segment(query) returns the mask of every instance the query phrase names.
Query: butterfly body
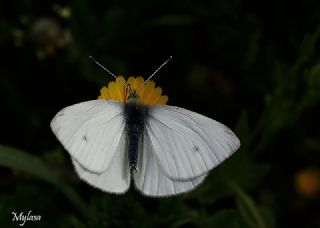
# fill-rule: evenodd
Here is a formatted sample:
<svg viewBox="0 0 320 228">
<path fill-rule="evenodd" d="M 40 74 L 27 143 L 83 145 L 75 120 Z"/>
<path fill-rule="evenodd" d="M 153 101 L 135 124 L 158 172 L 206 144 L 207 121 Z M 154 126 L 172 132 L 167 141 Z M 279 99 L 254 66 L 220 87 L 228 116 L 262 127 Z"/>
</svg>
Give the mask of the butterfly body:
<svg viewBox="0 0 320 228">
<path fill-rule="evenodd" d="M 137 164 L 139 153 L 138 154 L 139 148 L 139 143 L 144 134 L 145 126 L 145 122 L 148 117 L 149 110 L 147 106 L 142 103 L 140 99 L 134 92 L 133 95 L 130 95 L 127 102 L 124 105 L 124 111 L 123 111 L 125 118 L 126 124 L 125 128 L 127 133 L 128 147 L 127 146 L 128 154 L 129 165 L 131 176 L 133 171 L 137 171 Z"/>
</svg>

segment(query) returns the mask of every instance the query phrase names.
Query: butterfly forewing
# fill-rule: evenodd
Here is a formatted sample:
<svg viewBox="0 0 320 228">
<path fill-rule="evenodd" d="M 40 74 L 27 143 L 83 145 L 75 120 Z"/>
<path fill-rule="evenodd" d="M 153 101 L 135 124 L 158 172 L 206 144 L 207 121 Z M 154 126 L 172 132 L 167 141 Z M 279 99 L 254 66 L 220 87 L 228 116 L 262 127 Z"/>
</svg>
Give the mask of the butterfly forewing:
<svg viewBox="0 0 320 228">
<path fill-rule="evenodd" d="M 230 129 L 224 125 L 216 121 L 194 112 L 178 107 L 163 105 L 165 106 L 154 106 L 150 108 L 149 117 L 146 124 L 146 130 L 148 134 L 156 156 L 165 174 L 174 179 L 183 180 L 198 177 L 203 175 L 218 165 L 240 147 L 240 141 Z"/>
<path fill-rule="evenodd" d="M 123 103 L 103 100 L 94 100 L 73 105 L 65 108 L 58 113 L 51 122 L 51 127 L 53 131 L 62 144 L 72 157 L 75 160 L 83 167 L 87 170 L 94 172 L 101 173 L 105 171 L 109 165 L 119 145 L 121 137 L 124 131 L 125 123 L 123 115 Z"/>
</svg>

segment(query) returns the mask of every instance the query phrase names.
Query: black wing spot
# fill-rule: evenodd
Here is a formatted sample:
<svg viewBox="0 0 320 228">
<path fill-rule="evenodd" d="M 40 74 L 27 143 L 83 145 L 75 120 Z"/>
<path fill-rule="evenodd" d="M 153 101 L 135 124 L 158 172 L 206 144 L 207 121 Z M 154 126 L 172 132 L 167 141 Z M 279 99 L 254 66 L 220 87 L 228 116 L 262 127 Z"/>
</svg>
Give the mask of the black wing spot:
<svg viewBox="0 0 320 228">
<path fill-rule="evenodd" d="M 199 152 L 199 147 L 196 145 L 194 145 L 194 148 L 193 148 L 195 152 Z"/>
<path fill-rule="evenodd" d="M 85 134 L 82 138 L 83 140 L 87 142 L 88 140 L 87 136 Z"/>
<path fill-rule="evenodd" d="M 59 117 L 65 116 L 64 115 L 63 111 L 62 113 L 59 113 L 58 116 Z"/>
</svg>

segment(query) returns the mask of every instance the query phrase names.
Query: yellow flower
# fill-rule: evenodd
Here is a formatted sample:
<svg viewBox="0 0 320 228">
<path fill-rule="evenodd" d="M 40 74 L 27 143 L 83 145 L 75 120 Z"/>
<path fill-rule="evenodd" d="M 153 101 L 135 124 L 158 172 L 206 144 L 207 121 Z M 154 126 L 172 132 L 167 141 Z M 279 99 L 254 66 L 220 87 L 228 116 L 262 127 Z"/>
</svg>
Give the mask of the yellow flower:
<svg viewBox="0 0 320 228">
<path fill-rule="evenodd" d="M 129 84 L 132 90 L 136 91 L 141 101 L 146 105 L 163 105 L 167 103 L 168 97 L 162 94 L 162 89 L 159 87 L 155 87 L 155 83 L 151 80 L 144 84 L 144 79 L 141 77 L 131 77 L 126 81 L 122 76 L 118 76 L 115 81 L 109 82 L 108 87 L 103 87 L 100 91 L 100 95 L 98 99 L 114 100 L 122 102 L 127 102 L 129 93 L 127 89 L 127 84 Z"/>
</svg>

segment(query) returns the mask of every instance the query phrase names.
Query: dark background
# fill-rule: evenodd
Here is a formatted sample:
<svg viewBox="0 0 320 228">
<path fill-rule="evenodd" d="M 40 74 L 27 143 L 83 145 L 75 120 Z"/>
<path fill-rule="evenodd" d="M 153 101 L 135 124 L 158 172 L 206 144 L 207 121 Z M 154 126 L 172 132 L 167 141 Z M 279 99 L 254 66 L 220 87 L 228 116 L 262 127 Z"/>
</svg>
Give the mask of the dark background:
<svg viewBox="0 0 320 228">
<path fill-rule="evenodd" d="M 196 227 L 320 227 L 319 206 L 320 179 L 319 168 L 320 136 L 319 132 L 320 70 L 319 48 L 320 22 L 320 1 L 278 1 L 256 2 L 236 0 L 196 1 L 91 1 L 87 0 L 71 1 L 34 1 L 18 0 L 0 4 L 0 97 L 1 101 L 0 162 L 0 227 L 19 226 L 13 221 L 12 211 L 42 215 L 41 222 L 27 222 L 27 225 L 53 227 L 93 227 L 110 226 L 157 227 L 170 226 L 177 227 L 190 225 Z M 113 79 L 88 59 L 88 55 L 93 55 L 114 73 L 129 76 L 149 76 L 170 54 L 174 58 L 153 78 L 169 98 L 168 104 L 183 107 L 215 119 L 235 130 L 242 143 L 241 150 L 213 171 L 202 185 L 192 192 L 172 198 L 154 199 L 142 196 L 132 187 L 126 195 L 117 196 L 101 192 L 80 181 L 76 175 L 67 152 L 63 149 L 51 131 L 49 124 L 54 115 L 63 107 L 86 100 L 96 99 L 102 86 Z"/>
</svg>

